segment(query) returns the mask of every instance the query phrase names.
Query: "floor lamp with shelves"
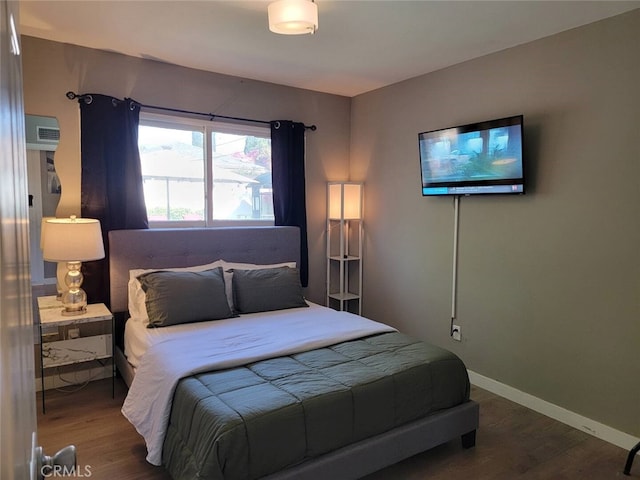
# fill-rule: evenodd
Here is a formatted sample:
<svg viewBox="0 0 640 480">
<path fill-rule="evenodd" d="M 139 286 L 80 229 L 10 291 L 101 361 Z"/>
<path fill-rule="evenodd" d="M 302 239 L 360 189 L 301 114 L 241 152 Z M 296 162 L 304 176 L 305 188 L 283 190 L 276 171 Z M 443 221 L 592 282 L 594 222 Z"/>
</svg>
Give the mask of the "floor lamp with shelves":
<svg viewBox="0 0 640 480">
<path fill-rule="evenodd" d="M 329 182 L 327 188 L 327 280 L 327 306 L 343 311 L 347 311 L 362 315 L 362 263 L 363 241 L 363 184 L 358 182 Z"/>
</svg>

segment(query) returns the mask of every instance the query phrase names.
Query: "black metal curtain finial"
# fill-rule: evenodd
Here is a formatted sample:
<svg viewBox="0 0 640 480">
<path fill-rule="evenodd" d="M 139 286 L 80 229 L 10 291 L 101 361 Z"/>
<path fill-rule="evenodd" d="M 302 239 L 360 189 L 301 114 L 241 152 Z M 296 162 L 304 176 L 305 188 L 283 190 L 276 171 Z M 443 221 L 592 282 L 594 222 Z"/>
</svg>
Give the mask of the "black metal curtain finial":
<svg viewBox="0 0 640 480">
<path fill-rule="evenodd" d="M 93 101 L 93 96 L 90 94 L 76 94 L 75 92 L 69 91 L 66 93 L 66 97 L 70 100 L 78 99 L 79 102 L 84 100 L 85 104 L 91 104 Z"/>
</svg>

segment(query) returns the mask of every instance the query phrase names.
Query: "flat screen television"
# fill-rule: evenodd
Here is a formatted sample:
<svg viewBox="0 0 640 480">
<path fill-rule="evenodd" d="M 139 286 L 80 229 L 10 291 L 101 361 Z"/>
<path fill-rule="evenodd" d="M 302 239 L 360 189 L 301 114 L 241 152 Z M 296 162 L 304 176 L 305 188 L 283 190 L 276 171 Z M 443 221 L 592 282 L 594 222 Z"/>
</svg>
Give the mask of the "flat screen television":
<svg viewBox="0 0 640 480">
<path fill-rule="evenodd" d="M 523 115 L 510 117 L 461 126 L 419 133 L 419 150 L 423 196 L 495 194 L 524 194 L 523 142 Z"/>
</svg>

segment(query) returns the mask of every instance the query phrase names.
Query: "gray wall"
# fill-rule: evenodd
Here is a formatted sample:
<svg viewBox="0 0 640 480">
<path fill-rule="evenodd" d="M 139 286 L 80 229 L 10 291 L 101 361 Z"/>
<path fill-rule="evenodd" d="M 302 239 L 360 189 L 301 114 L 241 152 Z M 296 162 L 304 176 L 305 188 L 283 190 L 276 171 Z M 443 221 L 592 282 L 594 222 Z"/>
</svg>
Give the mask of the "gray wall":
<svg viewBox="0 0 640 480">
<path fill-rule="evenodd" d="M 347 180 L 350 130 L 350 102 L 349 98 L 201 71 L 149 60 L 23 36 L 23 53 L 25 110 L 27 114 L 57 117 L 60 125 L 60 143 L 56 152 L 56 166 L 63 188 L 57 216 L 80 214 L 80 139 L 79 108 L 77 102 L 67 100 L 65 93 L 71 90 L 77 93 L 101 93 L 121 98 L 130 97 L 147 104 L 261 120 L 288 119 L 318 125 L 315 132 L 307 132 L 307 195 L 310 259 L 310 281 L 307 295 L 315 302 L 324 303 L 325 287 L 324 233 L 325 225 L 325 194 L 327 180 Z"/>
<path fill-rule="evenodd" d="M 632 435 L 640 435 L 640 184 L 640 9 L 633 12 L 481 58 L 356 97 L 352 103 L 350 179 L 365 181 L 366 247 L 364 265 L 364 314 L 458 352 L 471 370 Z M 458 322 L 462 328 L 461 344 L 448 338 L 451 303 L 453 225 L 453 199 L 421 197 L 417 136 L 419 132 L 501 117 L 524 113 L 528 188 L 526 196 L 465 197 L 460 200 Z"/>
</svg>

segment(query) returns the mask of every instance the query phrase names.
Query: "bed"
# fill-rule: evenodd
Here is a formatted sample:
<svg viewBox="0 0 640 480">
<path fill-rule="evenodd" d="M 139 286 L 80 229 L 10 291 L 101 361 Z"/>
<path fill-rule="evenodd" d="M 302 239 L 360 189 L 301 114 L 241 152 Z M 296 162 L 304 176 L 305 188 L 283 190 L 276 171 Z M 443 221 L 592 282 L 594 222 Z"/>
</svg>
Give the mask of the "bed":
<svg viewBox="0 0 640 480">
<path fill-rule="evenodd" d="M 479 406 L 469 398 L 468 378 L 463 363 L 452 353 L 407 337 L 389 326 L 307 302 L 303 305 L 287 303 L 287 308 L 263 311 L 263 302 L 281 302 L 268 292 L 255 301 L 256 281 L 263 282 L 266 274 L 289 279 L 299 256 L 299 231 L 293 227 L 243 227 L 210 229 L 125 230 L 109 232 L 111 308 L 121 329 L 115 355 L 118 369 L 130 389 L 122 411 L 146 440 L 149 463 L 164 465 L 176 480 L 193 478 L 230 479 L 356 479 L 445 442 L 461 437 L 464 448 L 474 447 L 479 416 Z M 131 271 L 215 265 L 223 258 L 226 266 L 203 269 L 207 282 L 222 282 L 226 299 L 242 314 L 213 321 L 187 322 L 160 328 L 142 328 L 135 313 L 129 318 Z M 157 280 L 171 274 L 144 273 L 140 277 L 150 295 Z M 246 265 L 271 265 L 257 273 Z M 182 307 L 176 315 L 192 310 Z"/>
</svg>

